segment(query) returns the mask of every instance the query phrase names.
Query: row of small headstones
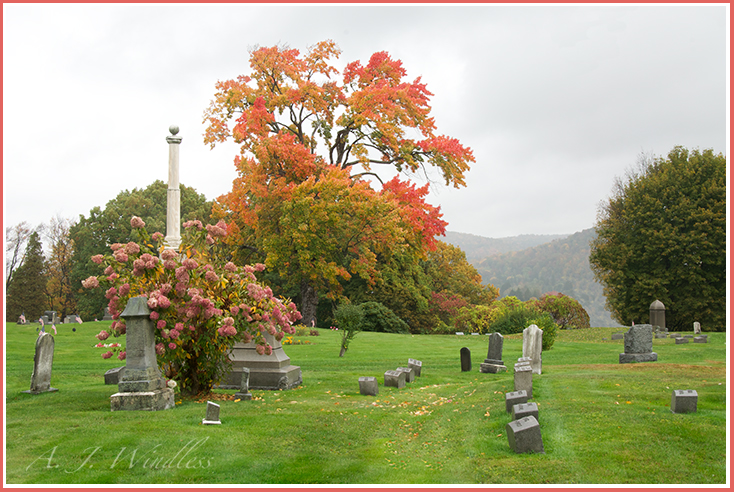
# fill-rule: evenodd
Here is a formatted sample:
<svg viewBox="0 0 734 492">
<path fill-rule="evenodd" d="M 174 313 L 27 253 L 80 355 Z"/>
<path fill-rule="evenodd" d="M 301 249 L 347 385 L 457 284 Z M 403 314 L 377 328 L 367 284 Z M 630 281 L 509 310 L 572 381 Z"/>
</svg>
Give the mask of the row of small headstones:
<svg viewBox="0 0 734 492">
<path fill-rule="evenodd" d="M 689 343 L 689 340 L 692 338 L 694 343 L 707 343 L 708 340 L 707 335 L 701 335 L 697 336 L 689 335 L 680 336 L 680 334 L 676 333 L 672 333 L 668 336 L 676 341 L 676 344 L 682 344 Z M 611 339 L 615 340 L 624 339 L 624 332 L 618 332 L 612 334 Z M 668 334 L 664 332 L 655 332 L 655 338 L 667 338 Z"/>
<path fill-rule="evenodd" d="M 422 362 L 416 359 L 408 358 L 408 367 L 399 367 L 395 370 L 389 370 L 384 373 L 384 386 L 389 387 L 403 388 L 406 384 L 412 382 L 421 375 L 422 366 Z M 363 376 L 358 379 L 360 394 L 371 396 L 376 396 L 379 390 L 377 378 L 372 376 Z"/>
</svg>

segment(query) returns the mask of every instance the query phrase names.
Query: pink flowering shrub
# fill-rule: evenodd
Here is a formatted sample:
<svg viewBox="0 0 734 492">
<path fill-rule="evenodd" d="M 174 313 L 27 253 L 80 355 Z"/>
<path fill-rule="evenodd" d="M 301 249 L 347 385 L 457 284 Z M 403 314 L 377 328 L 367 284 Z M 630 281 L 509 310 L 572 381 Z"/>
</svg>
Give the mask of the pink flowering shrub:
<svg viewBox="0 0 734 492">
<path fill-rule="evenodd" d="M 292 324 L 302 317 L 292 302 L 274 297 L 271 289 L 258 281 L 254 273 L 264 271 L 263 264 L 240 266 L 225 260 L 225 246 L 219 240 L 227 235 L 227 225 L 223 222 L 205 226 L 199 221 L 185 222 L 179 251 L 164 249 L 162 233 L 149 235 L 141 218 L 133 217 L 131 224 L 141 239 L 138 243 L 112 244 L 111 254 L 92 260 L 104 269 L 104 274 L 82 281 L 85 288 L 105 287 L 109 310 L 113 318 L 109 334 L 105 330 L 96 336 L 101 341 L 124 334 L 127 328 L 120 316 L 130 298 L 145 295 L 156 334 L 156 352 L 160 366 L 165 369 L 165 377 L 176 381 L 183 395 L 192 396 L 211 389 L 226 373 L 230 362 L 228 354 L 235 342 L 255 342 L 257 353 L 272 355 L 272 349 L 263 335 L 268 332 L 278 340 L 295 331 Z M 125 356 L 124 347 L 103 344 L 105 348 L 113 348 L 121 361 Z M 113 351 L 103 353 L 104 358 L 112 357 Z"/>
</svg>

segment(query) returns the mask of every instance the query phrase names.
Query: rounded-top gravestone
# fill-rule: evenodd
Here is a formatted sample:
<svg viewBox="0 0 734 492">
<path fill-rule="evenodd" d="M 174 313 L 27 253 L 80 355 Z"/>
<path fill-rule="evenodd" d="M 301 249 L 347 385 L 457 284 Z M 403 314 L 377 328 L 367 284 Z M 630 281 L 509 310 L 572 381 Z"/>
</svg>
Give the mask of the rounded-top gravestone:
<svg viewBox="0 0 734 492">
<path fill-rule="evenodd" d="M 666 327 L 665 322 L 665 307 L 663 303 L 659 300 L 655 300 L 650 306 L 649 311 L 650 325 L 653 327 L 660 327 L 661 329 Z"/>
</svg>

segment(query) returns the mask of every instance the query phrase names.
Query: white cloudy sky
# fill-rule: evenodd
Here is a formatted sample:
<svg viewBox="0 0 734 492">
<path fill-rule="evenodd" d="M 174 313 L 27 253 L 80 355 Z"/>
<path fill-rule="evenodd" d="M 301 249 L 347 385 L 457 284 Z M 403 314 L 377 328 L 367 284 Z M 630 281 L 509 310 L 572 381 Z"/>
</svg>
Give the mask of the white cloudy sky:
<svg viewBox="0 0 734 492">
<path fill-rule="evenodd" d="M 490 237 L 572 233 L 594 226 L 598 203 L 610 194 L 614 179 L 634 164 L 641 153 L 664 155 L 676 145 L 728 153 L 729 5 L 386 5 L 145 4 L 3 4 L 3 209 L 5 226 L 27 221 L 34 226 L 56 216 L 75 218 L 115 197 L 122 189 L 143 188 L 156 179 L 167 180 L 168 128 L 172 123 L 181 127 L 181 181 L 212 199 L 232 189 L 234 145 L 211 149 L 204 145 L 202 115 L 214 93 L 214 83 L 247 73 L 249 48 L 282 44 L 301 49 L 325 39 L 334 39 L 343 50 L 339 65 L 356 60 L 366 61 L 373 52 L 386 51 L 403 62 L 410 80 L 420 75 L 432 93 L 433 112 L 440 132 L 457 138 L 473 149 L 477 161 L 468 175 L 466 189 L 434 187 L 429 201 L 442 207 L 449 230 Z"/>
</svg>

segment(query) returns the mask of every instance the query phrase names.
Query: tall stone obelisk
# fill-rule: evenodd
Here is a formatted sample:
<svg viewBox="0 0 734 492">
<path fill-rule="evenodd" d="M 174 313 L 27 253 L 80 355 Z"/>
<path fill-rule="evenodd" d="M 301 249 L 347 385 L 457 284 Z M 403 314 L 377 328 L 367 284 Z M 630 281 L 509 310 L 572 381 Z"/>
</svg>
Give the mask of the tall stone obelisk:
<svg viewBox="0 0 734 492">
<path fill-rule="evenodd" d="M 167 213 L 165 245 L 166 249 L 178 249 L 181 243 L 180 228 L 181 227 L 179 173 L 179 148 L 182 138 L 176 136 L 179 131 L 178 126 L 172 125 L 169 129 L 171 136 L 166 137 L 169 147 L 168 185 L 167 194 Z"/>
</svg>

